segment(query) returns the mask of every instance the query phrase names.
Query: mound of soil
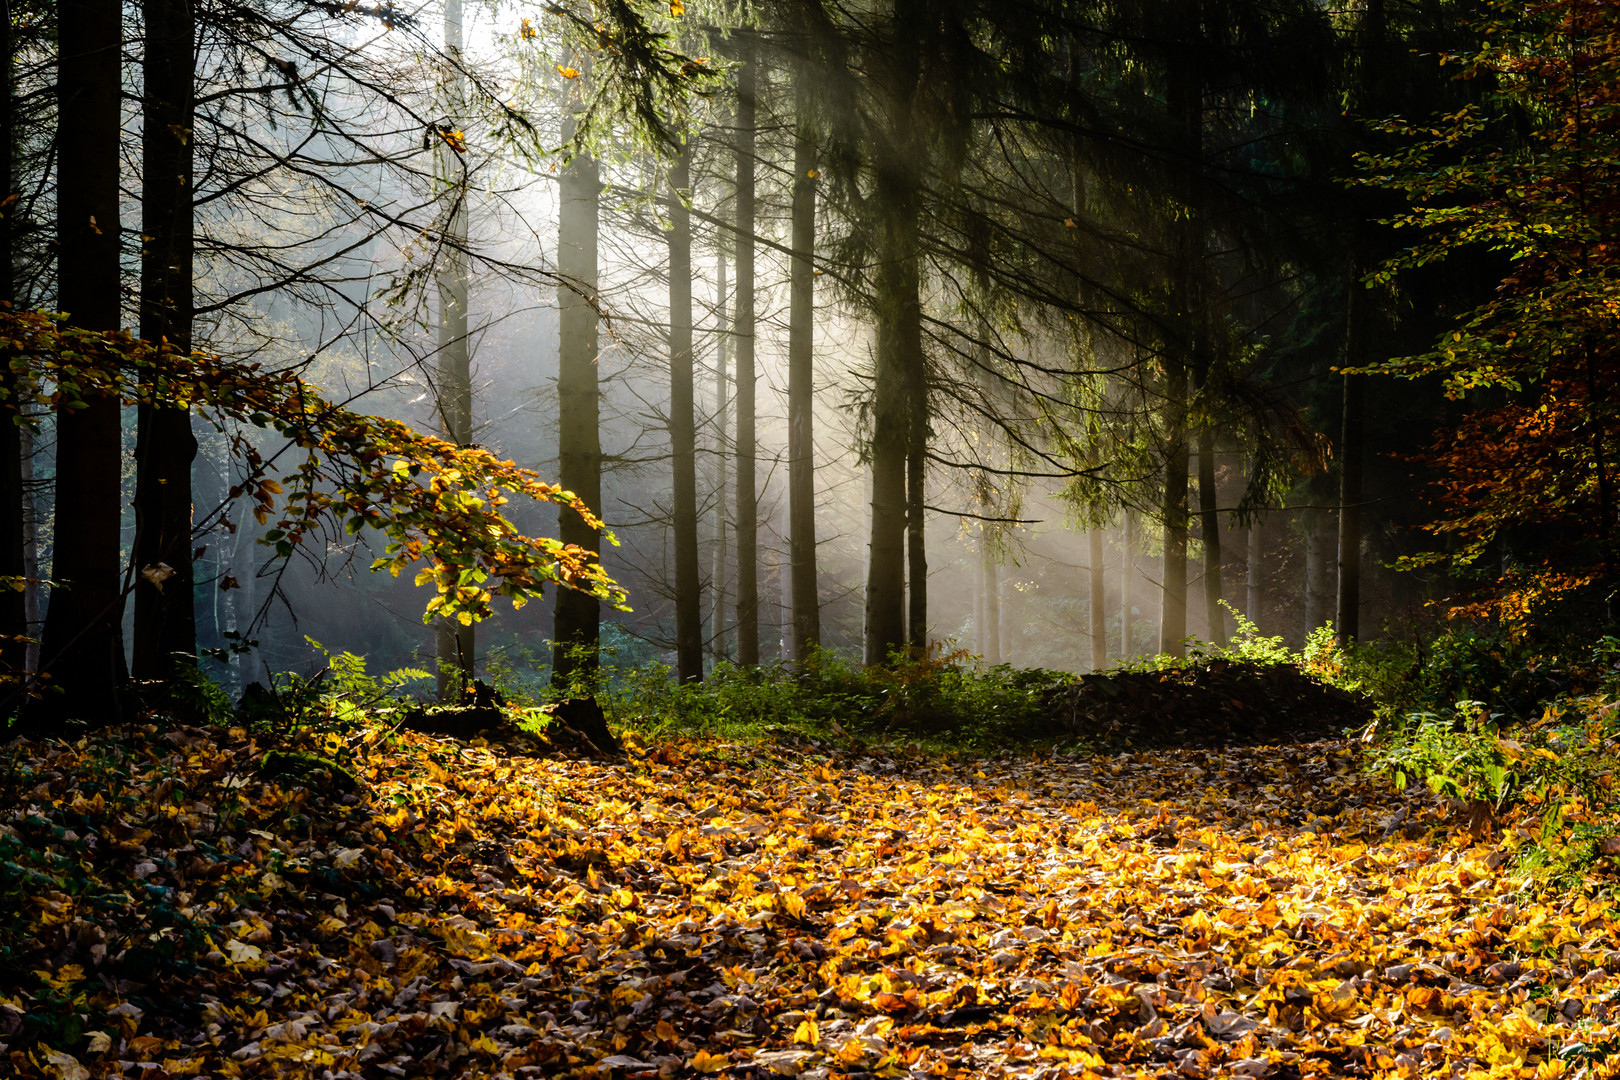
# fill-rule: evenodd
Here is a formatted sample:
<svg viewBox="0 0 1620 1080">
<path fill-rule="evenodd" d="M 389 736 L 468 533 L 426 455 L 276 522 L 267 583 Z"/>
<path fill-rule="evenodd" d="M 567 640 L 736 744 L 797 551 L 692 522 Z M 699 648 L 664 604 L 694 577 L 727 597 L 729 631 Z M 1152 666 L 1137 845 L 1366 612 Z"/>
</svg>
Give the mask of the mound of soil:
<svg viewBox="0 0 1620 1080">
<path fill-rule="evenodd" d="M 1054 734 L 1081 739 L 1103 748 L 1200 747 L 1286 743 L 1340 737 L 1346 729 L 1364 725 L 1373 718 L 1371 699 L 1319 683 L 1292 665 L 1261 666 L 1218 660 L 1180 670 L 1086 675 L 1048 690 L 1046 704 Z"/>
</svg>

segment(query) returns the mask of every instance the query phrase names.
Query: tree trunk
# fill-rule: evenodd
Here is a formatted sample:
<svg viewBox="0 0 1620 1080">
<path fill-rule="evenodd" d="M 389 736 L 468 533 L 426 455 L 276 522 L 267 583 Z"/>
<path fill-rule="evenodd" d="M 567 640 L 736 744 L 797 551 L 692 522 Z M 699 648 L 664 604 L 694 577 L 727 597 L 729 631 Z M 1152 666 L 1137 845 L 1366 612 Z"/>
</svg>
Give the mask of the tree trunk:
<svg viewBox="0 0 1620 1080">
<path fill-rule="evenodd" d="M 1162 510 L 1164 537 L 1159 651 L 1173 656 L 1184 656 L 1187 630 L 1187 550 L 1189 534 L 1188 485 L 1189 450 L 1187 425 L 1189 377 L 1207 365 L 1202 267 L 1204 240 L 1202 213 L 1202 13 L 1200 0 L 1182 0 L 1177 29 L 1182 35 L 1170 56 L 1167 104 L 1171 122 L 1179 127 L 1179 194 L 1184 210 L 1176 225 L 1177 258 L 1174 327 L 1166 365 L 1165 411 L 1169 428 Z"/>
<path fill-rule="evenodd" d="M 598 285 L 598 206 L 601 186 L 597 162 L 581 153 L 562 168 L 559 187 L 558 270 L 568 284 L 559 286 L 559 356 L 558 379 L 559 417 L 559 482 L 580 497 L 594 511 L 601 513 L 601 462 L 598 377 L 599 319 L 593 303 Z M 563 689 L 578 673 L 589 686 L 599 666 L 600 602 L 594 595 L 559 587 L 554 610 L 553 684 Z M 560 514 L 559 539 L 596 552 L 600 536 L 578 514 L 565 510 Z M 571 109 L 574 102 L 565 99 L 565 108 Z M 565 141 L 573 131 L 564 130 Z"/>
<path fill-rule="evenodd" d="M 1127 661 L 1137 654 L 1134 639 L 1133 593 L 1136 573 L 1137 522 L 1135 512 L 1127 506 L 1123 514 L 1123 526 L 1121 578 L 1121 639 L 1120 658 Z"/>
<path fill-rule="evenodd" d="M 810 93 L 807 68 L 801 68 L 795 78 L 796 130 L 793 185 L 788 362 L 788 399 L 789 515 L 793 640 L 793 659 L 804 663 L 820 644 L 820 631 L 815 512 L 813 415 L 814 259 L 816 220 L 815 144 L 810 124 Z"/>
<path fill-rule="evenodd" d="M 468 327 L 469 270 L 467 252 L 467 187 L 462 159 L 446 140 L 436 147 L 436 165 L 442 196 L 451 202 L 437 278 L 439 313 L 437 331 L 440 432 L 444 439 L 459 446 L 472 445 L 472 397 Z M 441 702 L 458 698 L 473 679 L 475 659 L 475 626 L 441 618 L 437 623 L 438 693 Z M 446 0 L 444 11 L 444 41 L 448 62 L 442 85 L 447 120 L 458 127 L 466 94 L 459 65 L 462 53 L 462 0 Z"/>
<path fill-rule="evenodd" d="M 1107 667 L 1105 554 L 1103 533 L 1100 527 L 1094 526 L 1088 532 L 1088 557 L 1089 605 L 1092 669 L 1099 671 Z"/>
<path fill-rule="evenodd" d="M 15 423 L 11 408 L 0 408 L 0 577 L 28 578 L 25 498 L 29 497 L 23 486 L 24 448 L 23 428 Z M 14 100 L 12 90 L 13 42 L 9 0 L 0 0 L 0 199 L 13 193 Z M 21 590 L 0 584 L 0 679 L 22 676 L 27 669 L 27 591 L 32 585 L 27 582 Z M 0 300 L 11 305 L 15 300 L 12 230 L 13 203 L 0 205 Z M 10 405 L 15 405 L 14 380 L 8 365 L 0 364 L 0 393 Z M 0 697 L 9 698 L 9 690 Z"/>
<path fill-rule="evenodd" d="M 726 315 L 729 289 L 727 260 L 723 252 L 717 257 L 717 315 L 716 426 L 717 481 L 715 490 L 716 526 L 713 566 L 714 593 L 711 638 L 713 652 L 717 658 L 727 657 L 726 638 L 726 605 L 729 552 L 727 502 L 729 450 L 728 445 L 730 390 L 729 361 L 732 348 L 731 325 Z"/>
<path fill-rule="evenodd" d="M 690 154 L 684 151 L 671 166 L 669 212 L 672 227 L 668 235 L 670 328 L 669 335 L 671 397 L 669 423 L 673 472 L 673 507 L 677 676 L 680 682 L 698 682 L 703 676 L 702 602 L 699 561 L 694 384 L 691 229 L 687 200 L 690 194 Z"/>
<path fill-rule="evenodd" d="M 1259 625 L 1263 598 L 1262 571 L 1264 552 L 1264 535 L 1262 523 L 1258 518 L 1250 522 L 1247 544 L 1246 582 L 1247 586 L 1246 605 L 1246 615 L 1250 622 Z"/>
<path fill-rule="evenodd" d="M 990 665 L 1002 664 L 1001 636 L 1000 569 L 993 545 L 985 541 L 985 526 L 981 526 L 980 556 L 984 571 L 984 657 Z"/>
<path fill-rule="evenodd" d="M 744 666 L 757 666 L 760 660 L 757 525 L 755 318 L 755 271 L 754 267 L 756 120 L 758 73 L 754 43 L 745 37 L 740 41 L 736 121 L 736 216 L 735 257 L 737 284 L 735 313 L 737 430 L 736 443 L 736 503 L 738 662 Z"/>
<path fill-rule="evenodd" d="M 57 428 L 57 487 L 51 596 L 42 643 L 42 662 L 53 677 L 54 689 L 40 705 L 42 718 L 77 718 L 96 725 L 119 720 L 118 686 L 128 677 L 121 634 L 122 593 L 120 588 L 121 450 L 120 403 L 117 398 L 94 398 L 84 408 L 59 410 Z M 115 0 L 61 0 L 57 9 L 63 33 L 58 59 L 57 116 L 58 303 L 74 325 L 90 330 L 114 330 L 120 327 L 119 198 L 121 5 Z"/>
<path fill-rule="evenodd" d="M 1330 519 L 1325 512 L 1310 511 L 1307 520 L 1305 603 L 1305 635 L 1327 623 L 1332 616 L 1333 591 L 1332 572 L 1334 550 Z"/>
<path fill-rule="evenodd" d="M 1222 542 L 1215 481 L 1214 454 L 1214 431 L 1206 427 L 1199 433 L 1199 452 L 1198 489 L 1200 510 L 1201 538 L 1204 551 L 1204 571 L 1203 588 L 1207 625 L 1211 643 L 1225 647 L 1228 639 L 1225 626 L 1225 610 L 1220 606 L 1223 597 L 1222 576 Z"/>
<path fill-rule="evenodd" d="M 909 396 L 910 409 L 906 464 L 907 486 L 906 501 L 908 564 L 908 644 L 919 657 L 925 655 L 928 647 L 927 616 L 928 576 L 925 541 L 925 495 L 927 420 L 926 392 L 915 388 Z"/>
<path fill-rule="evenodd" d="M 1347 644 L 1359 636 L 1360 580 L 1360 559 L 1363 489 L 1362 481 L 1365 386 L 1363 375 L 1344 374 L 1342 386 L 1341 427 L 1338 454 L 1340 469 L 1339 483 L 1338 572 L 1335 621 L 1339 644 Z M 1346 365 L 1355 366 L 1364 362 L 1368 300 L 1367 290 L 1360 286 L 1360 267 L 1358 259 L 1353 265 L 1347 314 L 1346 341 Z"/>
<path fill-rule="evenodd" d="M 1175 363 L 1169 373 L 1165 407 L 1171 418 L 1171 446 L 1164 466 L 1165 474 L 1162 514 L 1163 520 L 1163 552 L 1161 586 L 1161 607 L 1158 652 L 1178 657 L 1185 654 L 1187 597 L 1186 588 L 1189 526 L 1188 503 L 1189 458 L 1184 422 L 1187 391 L 1186 369 Z"/>
<path fill-rule="evenodd" d="M 888 138 L 879 151 L 873 194 L 876 215 L 876 263 L 873 276 L 876 325 L 874 388 L 870 456 L 872 464 L 872 511 L 866 596 L 865 663 L 882 664 L 904 644 L 906 535 L 908 522 L 908 459 L 919 444 L 916 409 L 925 408 L 922 352 L 918 228 L 920 181 L 916 171 L 920 150 L 910 105 L 921 70 L 916 41 L 898 47 L 886 101 Z M 898 33 L 907 33 L 906 19 L 921 16 L 896 12 Z M 926 578 L 911 583 L 914 589 L 926 590 Z M 913 470 L 920 484 L 922 469 Z"/>
<path fill-rule="evenodd" d="M 191 351 L 193 307 L 193 123 L 195 18 L 190 0 L 145 0 L 144 88 L 140 336 L 150 342 L 166 340 L 177 354 Z M 197 651 L 192 542 L 192 463 L 198 451 L 188 410 L 143 403 L 138 409 L 136 464 L 132 668 L 136 679 L 166 679 L 177 657 L 194 657 Z"/>
</svg>

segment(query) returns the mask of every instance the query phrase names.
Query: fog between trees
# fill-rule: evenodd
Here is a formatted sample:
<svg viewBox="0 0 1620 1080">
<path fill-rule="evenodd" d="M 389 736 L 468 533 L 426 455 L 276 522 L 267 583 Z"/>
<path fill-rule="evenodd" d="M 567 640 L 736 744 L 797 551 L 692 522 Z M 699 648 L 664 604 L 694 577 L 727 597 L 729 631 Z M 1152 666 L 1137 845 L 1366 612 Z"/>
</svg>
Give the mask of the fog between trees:
<svg viewBox="0 0 1620 1080">
<path fill-rule="evenodd" d="M 1381 567 L 1416 545 L 1403 528 L 1423 512 L 1398 452 L 1424 440 L 1437 396 L 1419 386 L 1375 389 L 1364 419 L 1346 427 L 1343 367 L 1422 344 L 1475 283 L 1418 277 L 1401 295 L 1359 284 L 1393 241 L 1373 223 L 1383 204 L 1344 186 L 1352 151 L 1380 139 L 1358 117 L 1438 108 L 1462 93 L 1413 51 L 1466 33 L 1449 10 L 1395 17 L 1377 0 L 1347 7 L 1184 0 L 1140 4 L 820 3 L 579 6 L 559 14 L 501 4 L 319 10 L 277 5 L 189 6 L 196 60 L 179 84 L 153 33 L 166 2 L 107 13 L 123 30 L 119 147 L 122 325 L 271 368 L 296 367 L 335 398 L 528 466 L 586 496 L 616 538 L 601 563 L 630 592 L 630 612 L 572 596 L 512 609 L 457 635 L 421 622 L 428 589 L 365 569 L 377 554 L 366 531 L 277 557 L 245 504 L 220 528 L 210 514 L 244 479 L 233 439 L 281 450 L 260 433 L 192 426 L 195 642 L 232 686 L 323 663 L 308 641 L 365 654 L 375 671 L 433 661 L 546 677 L 555 638 L 575 640 L 600 615 L 606 664 L 676 663 L 683 628 L 703 663 L 793 661 L 804 638 L 875 661 L 905 645 L 1076 671 L 1233 632 L 1215 598 L 1291 641 L 1332 620 L 1354 635 L 1419 618 L 1431 584 Z M 36 102 L 77 75 L 57 51 L 44 7 L 13 38 L 10 264 L 17 307 L 69 308 L 71 261 L 44 233 L 65 191 L 69 115 Z M 66 433 L 47 421 L 19 450 L 23 576 L 56 577 Z M 155 270 L 148 220 L 165 187 L 153 119 L 192 118 L 182 278 Z M 801 541 L 798 604 L 818 617 L 795 634 L 790 483 L 791 352 L 812 449 L 813 587 Z M 138 420 L 123 410 L 124 650 L 146 639 L 134 608 L 157 556 L 135 561 Z M 528 532 L 594 543 L 569 512 L 511 506 Z M 34 589 L 25 618 L 36 637 L 45 612 Z M 683 462 L 692 479 L 689 508 L 676 499 Z M 795 249 L 802 257 L 797 323 L 792 282 Z M 683 535 L 697 574 L 677 572 Z M 600 495 L 578 478 L 600 468 Z"/>
</svg>

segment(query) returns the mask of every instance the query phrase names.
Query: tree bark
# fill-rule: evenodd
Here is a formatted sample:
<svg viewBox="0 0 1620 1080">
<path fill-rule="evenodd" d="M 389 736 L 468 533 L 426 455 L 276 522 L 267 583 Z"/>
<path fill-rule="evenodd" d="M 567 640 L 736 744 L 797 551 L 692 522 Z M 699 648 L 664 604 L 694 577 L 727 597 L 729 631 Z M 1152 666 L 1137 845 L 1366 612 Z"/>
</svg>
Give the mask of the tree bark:
<svg viewBox="0 0 1620 1080">
<path fill-rule="evenodd" d="M 446 441 L 465 447 L 472 443 L 472 396 L 468 326 L 469 275 L 468 256 L 467 186 L 461 158 L 445 139 L 436 148 L 436 168 L 442 196 L 451 202 L 437 276 L 439 311 L 437 331 L 439 432 Z M 458 698 L 475 676 L 475 626 L 441 618 L 437 624 L 438 694 L 441 702 Z M 459 66 L 462 54 L 462 0 L 446 0 L 444 10 L 444 40 L 447 62 L 441 89 L 445 106 L 445 122 L 459 129 L 465 95 L 464 80 Z"/>
<path fill-rule="evenodd" d="M 671 400 L 669 422 L 673 472 L 673 508 L 677 677 L 680 682 L 698 682 L 703 676 L 702 602 L 699 561 L 694 384 L 691 235 L 690 212 L 686 201 L 690 195 L 690 153 L 684 150 L 672 165 L 669 179 L 671 228 L 668 235 L 670 328 L 669 335 Z"/>
<path fill-rule="evenodd" d="M 816 228 L 815 144 L 811 128 L 809 74 L 805 66 L 795 76 L 796 129 L 793 180 L 788 363 L 788 399 L 789 513 L 793 658 L 803 664 L 820 644 L 820 624 L 816 543 L 813 418 L 814 388 L 814 259 Z"/>
<path fill-rule="evenodd" d="M 121 634 L 122 595 L 120 586 L 121 450 L 120 402 L 115 398 L 94 398 L 79 408 L 59 409 L 57 425 L 57 489 L 51 595 L 42 642 L 42 663 L 53 677 L 54 689 L 41 704 L 40 715 L 44 720 L 76 718 L 96 725 L 120 720 L 118 689 L 128 676 Z M 64 29 L 58 58 L 57 105 L 58 303 L 75 326 L 100 332 L 120 327 L 119 194 L 121 5 L 115 0 L 60 0 L 57 13 Z"/>
<path fill-rule="evenodd" d="M 1332 616 L 1333 593 L 1332 574 L 1334 551 L 1331 523 L 1326 512 L 1309 510 L 1307 522 L 1305 602 L 1305 635 L 1326 624 Z"/>
<path fill-rule="evenodd" d="M 1168 378 L 1165 407 L 1170 416 L 1172 442 L 1164 466 L 1164 492 L 1161 510 L 1163 521 L 1163 551 L 1161 585 L 1161 607 L 1158 652 L 1179 657 L 1185 654 L 1187 597 L 1186 589 L 1189 524 L 1188 504 L 1189 458 L 1184 421 L 1187 393 L 1187 374 L 1184 366 L 1171 362 Z"/>
<path fill-rule="evenodd" d="M 1264 553 L 1264 535 L 1262 522 L 1258 518 L 1250 522 L 1247 543 L 1246 590 L 1246 615 L 1250 622 L 1259 625 L 1263 597 L 1262 578 L 1262 569 Z"/>
<path fill-rule="evenodd" d="M 905 571 L 909 497 L 907 463 L 919 438 L 915 425 L 920 394 L 924 394 L 918 229 L 920 181 L 917 171 L 921 148 L 911 107 L 920 74 L 920 44 L 912 35 L 923 12 L 895 10 L 896 45 L 884 105 L 887 137 L 876 150 L 873 198 L 876 215 L 876 264 L 873 276 L 876 331 L 870 458 L 872 465 L 872 509 L 866 596 L 864 661 L 869 665 L 886 664 L 891 654 L 905 644 Z M 911 584 L 916 589 L 926 590 L 926 578 Z"/>
<path fill-rule="evenodd" d="M 740 40 L 735 142 L 736 198 L 735 266 L 737 279 L 734 324 L 736 352 L 736 503 L 738 662 L 744 666 L 757 666 L 760 661 L 757 510 L 755 323 L 755 271 L 754 267 L 756 122 L 758 78 L 757 51 L 751 39 Z"/>
<path fill-rule="evenodd" d="M 1345 373 L 1342 385 L 1341 427 L 1338 454 L 1340 469 L 1339 481 L 1338 572 L 1335 621 L 1338 641 L 1346 645 L 1359 636 L 1360 584 L 1363 484 L 1365 376 Z M 1355 366 L 1364 362 L 1368 298 L 1360 283 L 1360 267 L 1358 259 L 1353 265 L 1347 309 L 1346 346 L 1346 365 Z"/>
<path fill-rule="evenodd" d="M 1164 540 L 1159 651 L 1176 657 L 1185 653 L 1187 553 L 1189 530 L 1188 493 L 1189 446 L 1187 425 L 1189 372 L 1197 367 L 1202 349 L 1200 327 L 1204 299 L 1200 285 L 1203 238 L 1201 211 L 1202 117 L 1203 85 L 1200 51 L 1202 33 L 1200 0 L 1183 0 L 1179 27 L 1186 36 L 1179 41 L 1171 58 L 1167 100 L 1171 121 L 1180 127 L 1181 198 L 1186 211 L 1176 225 L 1177 245 L 1175 329 L 1165 362 L 1166 378 L 1165 404 L 1169 445 L 1166 456 L 1162 511 Z"/>
<path fill-rule="evenodd" d="M 730 395 L 729 361 L 732 348 L 731 325 L 726 313 L 729 295 L 727 258 L 722 251 L 717 258 L 716 312 L 718 324 L 716 348 L 717 364 L 715 388 L 716 402 L 716 442 L 717 476 L 715 493 L 716 525 L 713 565 L 714 596 L 712 608 L 711 648 L 717 658 L 727 657 L 726 638 L 726 602 L 729 571 L 729 553 L 727 501 L 729 450 L 728 443 Z"/>
<path fill-rule="evenodd" d="M 1127 507 L 1123 511 L 1121 581 L 1121 636 L 1120 659 L 1127 660 L 1134 656 L 1132 595 L 1135 570 L 1135 514 Z"/>
<path fill-rule="evenodd" d="M 907 490 L 906 494 L 908 615 L 908 645 L 919 657 L 926 655 L 928 644 L 927 618 L 928 604 L 928 575 L 925 540 L 925 497 L 927 418 L 926 392 L 915 388 L 909 395 L 910 415 L 908 419 L 906 470 Z"/>
<path fill-rule="evenodd" d="M 1215 447 L 1214 431 L 1206 426 L 1199 432 L 1199 449 L 1198 490 L 1200 511 L 1201 537 L 1204 553 L 1203 588 L 1208 633 L 1213 644 L 1224 647 L 1228 640 L 1225 625 L 1225 612 L 1221 605 L 1223 594 L 1222 561 L 1222 542 L 1216 489 L 1214 459 Z"/>
<path fill-rule="evenodd" d="M 599 319 L 593 303 L 598 285 L 598 206 L 601 188 L 598 164 L 583 152 L 562 167 L 559 188 L 558 270 L 568 284 L 559 287 L 559 363 L 558 372 L 559 426 L 559 482 L 599 514 L 601 506 L 601 462 L 598 377 Z M 553 685 L 565 689 L 577 674 L 589 686 L 599 666 L 600 602 L 594 595 L 559 587 L 554 608 Z M 564 509 L 559 519 L 559 539 L 596 552 L 600 535 L 577 514 Z M 574 105 L 565 99 L 565 109 Z"/>
<path fill-rule="evenodd" d="M 986 542 L 984 530 L 989 526 L 981 524 L 980 557 L 984 572 L 984 629 L 984 643 L 983 654 L 988 664 L 995 665 L 1002 663 L 1001 630 L 1000 569 L 993 545 Z"/>
<path fill-rule="evenodd" d="M 176 353 L 189 353 L 192 343 L 193 294 L 193 126 L 195 18 L 191 0 L 145 0 L 143 8 L 146 36 L 143 67 L 144 88 L 140 336 L 150 342 L 166 341 Z M 154 404 L 139 405 L 136 456 L 132 674 L 138 679 L 166 679 L 178 658 L 194 658 L 197 651 L 192 540 L 192 464 L 198 450 L 188 410 Z"/>
<path fill-rule="evenodd" d="M 25 498 L 23 430 L 10 407 L 0 408 L 0 577 L 28 578 Z M 14 102 L 12 89 L 13 43 L 9 0 L 0 0 L 0 199 L 13 193 Z M 28 647 L 27 592 L 32 583 L 25 583 L 22 590 L 0 585 L 0 677 L 20 677 L 27 671 Z M 16 300 L 13 267 L 12 215 L 14 203 L 0 205 L 0 302 L 10 305 Z M 0 391 L 9 405 L 15 406 L 14 380 L 8 365 L 0 364 Z"/>
<path fill-rule="evenodd" d="M 1088 532 L 1088 571 L 1091 660 L 1092 669 L 1099 671 L 1107 667 L 1106 594 L 1104 535 L 1100 527 L 1093 526 Z"/>
</svg>

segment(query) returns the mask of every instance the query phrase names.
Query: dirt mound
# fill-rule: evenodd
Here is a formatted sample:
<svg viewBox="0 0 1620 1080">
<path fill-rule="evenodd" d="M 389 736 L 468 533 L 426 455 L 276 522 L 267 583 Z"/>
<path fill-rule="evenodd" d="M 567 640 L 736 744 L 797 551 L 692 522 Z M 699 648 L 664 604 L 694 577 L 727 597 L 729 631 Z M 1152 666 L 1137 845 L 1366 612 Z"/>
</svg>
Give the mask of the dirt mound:
<svg viewBox="0 0 1620 1080">
<path fill-rule="evenodd" d="M 1148 672 L 1123 672 L 1083 676 L 1048 690 L 1046 703 L 1054 734 L 1082 739 L 1104 748 L 1249 745 L 1308 741 L 1339 736 L 1348 728 L 1364 725 L 1372 719 L 1372 704 L 1368 698 L 1322 684 L 1291 665 L 1262 666 L 1219 660 L 1183 669 Z"/>
</svg>

